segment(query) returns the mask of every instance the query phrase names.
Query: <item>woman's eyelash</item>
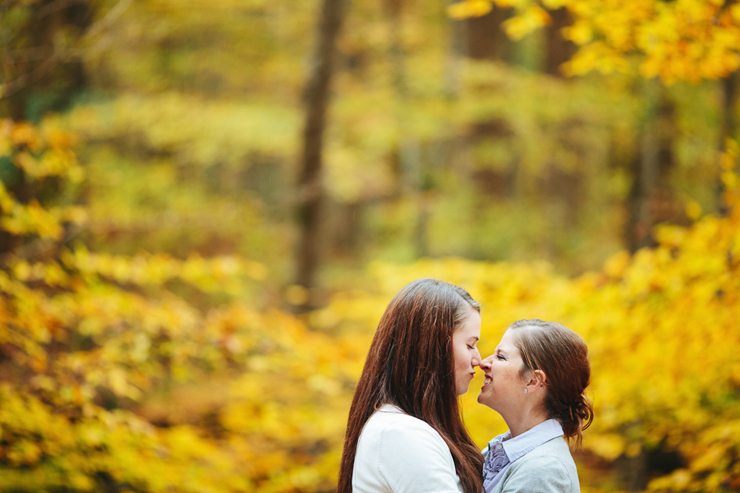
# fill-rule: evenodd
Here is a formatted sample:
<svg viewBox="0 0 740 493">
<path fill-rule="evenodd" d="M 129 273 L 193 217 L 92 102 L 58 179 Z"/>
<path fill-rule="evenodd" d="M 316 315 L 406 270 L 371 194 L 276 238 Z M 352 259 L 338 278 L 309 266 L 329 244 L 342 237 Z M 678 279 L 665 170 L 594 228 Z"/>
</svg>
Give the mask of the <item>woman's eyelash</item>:
<svg viewBox="0 0 740 493">
<path fill-rule="evenodd" d="M 505 360 L 505 359 L 501 354 L 497 354 L 499 355 L 496 355 L 496 358 L 500 360 Z"/>
</svg>

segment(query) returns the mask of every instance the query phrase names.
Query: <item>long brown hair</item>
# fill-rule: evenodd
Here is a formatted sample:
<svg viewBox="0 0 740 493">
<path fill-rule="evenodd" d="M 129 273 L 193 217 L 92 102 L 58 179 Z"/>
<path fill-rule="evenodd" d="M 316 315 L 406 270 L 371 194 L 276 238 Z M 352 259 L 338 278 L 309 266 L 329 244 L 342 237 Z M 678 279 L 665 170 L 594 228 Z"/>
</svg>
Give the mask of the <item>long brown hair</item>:
<svg viewBox="0 0 740 493">
<path fill-rule="evenodd" d="M 391 301 L 380 320 L 355 392 L 350 410 L 339 476 L 337 493 L 351 493 L 353 469 L 359 437 L 366 422 L 378 408 L 387 403 L 393 404 L 409 415 L 425 421 L 441 435 L 450 450 L 465 493 L 480 493 L 482 486 L 481 476 L 483 457 L 464 426 L 459 407 L 456 392 L 452 338 L 454 332 L 471 308 L 480 311 L 480 305 L 462 288 L 434 279 L 419 279 L 405 286 Z"/>
<path fill-rule="evenodd" d="M 524 365 L 523 372 L 543 371 L 547 378 L 547 390 L 544 405 L 549 418 L 557 419 L 561 423 L 565 437 L 569 440 L 574 439 L 576 447 L 581 444 L 583 431 L 589 427 L 594 418 L 593 407 L 584 392 L 590 381 L 590 366 L 587 347 L 582 338 L 566 327 L 553 322 L 548 322 L 537 319 L 517 321 L 509 327 L 514 337 L 514 344 L 520 351 Z"/>
</svg>

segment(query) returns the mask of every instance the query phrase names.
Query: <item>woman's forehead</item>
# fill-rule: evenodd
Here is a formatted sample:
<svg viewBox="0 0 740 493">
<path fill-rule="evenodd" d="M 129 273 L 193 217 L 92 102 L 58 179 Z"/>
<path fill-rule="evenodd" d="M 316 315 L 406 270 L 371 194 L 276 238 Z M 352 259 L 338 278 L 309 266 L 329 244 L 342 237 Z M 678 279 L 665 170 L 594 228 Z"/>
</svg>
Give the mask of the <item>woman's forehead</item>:
<svg viewBox="0 0 740 493">
<path fill-rule="evenodd" d="M 502 338 L 497 347 L 497 349 L 508 353 L 519 353 L 518 349 L 514 343 L 514 337 L 510 329 L 503 334 Z"/>
</svg>

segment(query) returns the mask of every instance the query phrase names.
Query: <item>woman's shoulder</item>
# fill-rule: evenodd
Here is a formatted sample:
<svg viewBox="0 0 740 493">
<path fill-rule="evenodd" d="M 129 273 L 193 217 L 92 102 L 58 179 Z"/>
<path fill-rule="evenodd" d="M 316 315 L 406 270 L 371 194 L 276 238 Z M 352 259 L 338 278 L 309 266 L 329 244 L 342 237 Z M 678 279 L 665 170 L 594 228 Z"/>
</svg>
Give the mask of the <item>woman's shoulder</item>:
<svg viewBox="0 0 740 493">
<path fill-rule="evenodd" d="M 392 430 L 402 431 L 403 430 L 419 430 L 436 432 L 429 424 L 422 420 L 407 414 L 397 407 L 390 404 L 385 404 L 372 414 L 366 424 L 365 429 Z"/>
<path fill-rule="evenodd" d="M 547 441 L 536 447 L 523 457 L 525 457 L 534 454 L 533 456 L 557 456 L 564 455 L 572 459 L 567 441 L 561 436 L 557 436 Z"/>
<path fill-rule="evenodd" d="M 353 473 L 353 490 L 359 492 L 389 491 L 411 493 L 431 492 L 460 493 L 462 489 L 450 451 L 443 439 L 428 423 L 404 413 L 397 408 L 384 406 L 376 411 L 367 422 L 359 438 Z"/>
<path fill-rule="evenodd" d="M 577 470 L 566 441 L 561 437 L 556 437 L 535 448 L 511 464 L 510 468 L 502 482 L 507 483 L 502 491 L 561 491 L 576 492 L 580 490 Z M 532 469 L 536 469 L 537 474 L 531 474 Z"/>
<path fill-rule="evenodd" d="M 566 469 L 575 473 L 576 470 L 574 461 L 567 443 L 563 437 L 556 437 L 535 448 L 516 461 L 512 465 L 518 465 L 521 467 L 529 463 L 536 462 L 541 466 L 549 465 L 551 467 L 557 469 Z"/>
<path fill-rule="evenodd" d="M 386 404 L 377 410 L 368 420 L 363 430 L 363 434 L 371 433 L 374 434 L 381 434 L 386 438 L 394 440 L 401 440 L 410 435 L 414 435 L 425 436 L 431 439 L 437 438 L 444 443 L 439 433 L 426 422 L 418 418 L 408 415 L 397 407 L 389 404 Z"/>
</svg>

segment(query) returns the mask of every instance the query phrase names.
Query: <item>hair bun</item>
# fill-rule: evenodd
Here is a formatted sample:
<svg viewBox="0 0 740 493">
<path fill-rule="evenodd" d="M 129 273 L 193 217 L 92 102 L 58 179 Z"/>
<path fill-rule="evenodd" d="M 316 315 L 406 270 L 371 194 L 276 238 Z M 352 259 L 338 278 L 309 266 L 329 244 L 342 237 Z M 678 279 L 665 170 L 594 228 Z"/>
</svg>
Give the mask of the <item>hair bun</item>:
<svg viewBox="0 0 740 493">
<path fill-rule="evenodd" d="M 583 430 L 587 429 L 592 423 L 594 416 L 592 405 L 589 399 L 583 394 L 573 401 L 569 407 L 571 420 L 580 424 L 580 429 Z"/>
</svg>

